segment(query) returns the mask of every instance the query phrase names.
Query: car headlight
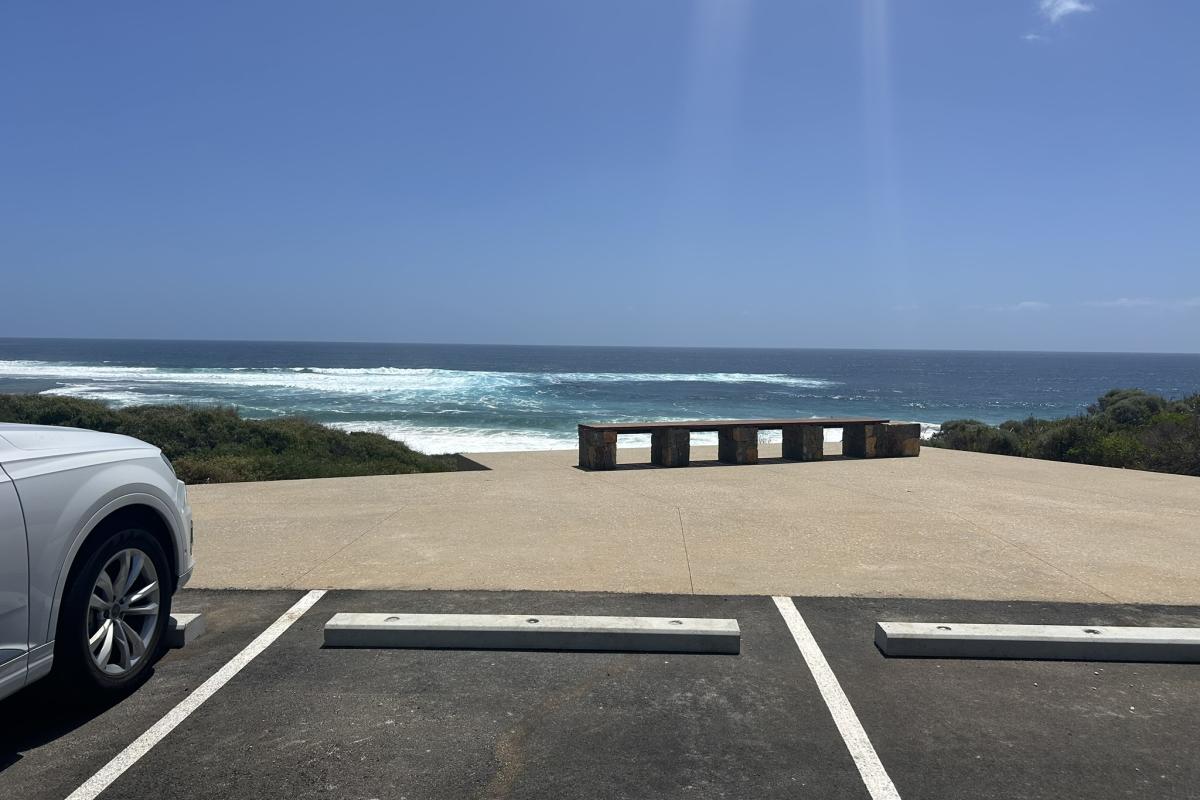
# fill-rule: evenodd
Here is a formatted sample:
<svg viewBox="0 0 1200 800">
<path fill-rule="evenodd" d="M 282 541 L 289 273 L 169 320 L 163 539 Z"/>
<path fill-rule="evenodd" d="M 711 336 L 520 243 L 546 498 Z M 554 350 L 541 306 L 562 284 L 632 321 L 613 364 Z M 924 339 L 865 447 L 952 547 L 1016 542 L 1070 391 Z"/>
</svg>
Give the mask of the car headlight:
<svg viewBox="0 0 1200 800">
<path fill-rule="evenodd" d="M 168 457 L 164 454 L 160 452 L 162 460 L 172 475 L 172 476 L 177 478 L 175 471 L 171 462 Z"/>
</svg>

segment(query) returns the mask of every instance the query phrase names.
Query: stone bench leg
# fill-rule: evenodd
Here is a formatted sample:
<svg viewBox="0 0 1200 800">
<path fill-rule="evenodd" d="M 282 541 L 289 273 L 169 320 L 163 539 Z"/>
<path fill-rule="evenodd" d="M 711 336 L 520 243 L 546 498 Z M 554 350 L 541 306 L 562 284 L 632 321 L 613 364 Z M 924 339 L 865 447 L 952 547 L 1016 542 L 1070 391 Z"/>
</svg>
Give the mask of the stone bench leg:
<svg viewBox="0 0 1200 800">
<path fill-rule="evenodd" d="M 919 456 L 921 443 L 921 427 L 919 423 L 891 422 L 877 426 L 876 457 L 914 457 Z"/>
<path fill-rule="evenodd" d="M 684 467 L 689 465 L 690 457 L 690 431 L 684 428 L 670 428 L 652 431 L 651 460 L 653 464 L 666 467 Z"/>
<path fill-rule="evenodd" d="M 757 428 L 747 426 L 723 429 L 718 432 L 719 439 L 718 458 L 720 462 L 735 464 L 755 464 L 758 460 L 758 432 Z"/>
<path fill-rule="evenodd" d="M 854 458 L 872 458 L 876 457 L 878 435 L 878 428 L 883 426 L 871 424 L 858 424 L 843 426 L 842 447 L 843 456 Z"/>
<path fill-rule="evenodd" d="M 588 470 L 611 470 L 616 468 L 616 453 L 617 433 L 613 431 L 579 429 L 579 467 Z"/>
<path fill-rule="evenodd" d="M 823 428 L 818 425 L 797 425 L 783 427 L 783 436 L 782 455 L 784 459 L 799 461 L 814 461 L 823 459 L 824 435 Z"/>
</svg>

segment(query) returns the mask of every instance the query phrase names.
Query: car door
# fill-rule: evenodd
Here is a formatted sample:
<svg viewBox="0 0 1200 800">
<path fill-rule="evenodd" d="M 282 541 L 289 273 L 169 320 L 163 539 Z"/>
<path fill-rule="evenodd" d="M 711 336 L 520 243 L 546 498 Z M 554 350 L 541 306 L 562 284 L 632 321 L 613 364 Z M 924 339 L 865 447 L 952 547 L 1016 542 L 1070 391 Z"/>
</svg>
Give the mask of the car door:
<svg viewBox="0 0 1200 800">
<path fill-rule="evenodd" d="M 29 584 L 27 538 L 18 496 L 12 481 L 0 465 L 0 698 L 24 685 L 27 665 L 29 610 Z"/>
</svg>

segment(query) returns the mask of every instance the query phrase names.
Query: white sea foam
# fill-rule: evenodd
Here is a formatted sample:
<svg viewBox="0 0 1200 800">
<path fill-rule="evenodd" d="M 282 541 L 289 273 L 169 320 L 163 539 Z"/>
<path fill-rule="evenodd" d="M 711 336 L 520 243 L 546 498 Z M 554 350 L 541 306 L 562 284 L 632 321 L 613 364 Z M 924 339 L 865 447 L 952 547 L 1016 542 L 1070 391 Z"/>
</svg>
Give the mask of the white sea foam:
<svg viewBox="0 0 1200 800">
<path fill-rule="evenodd" d="M 810 388 L 832 385 L 828 380 L 778 374 L 724 373 L 534 373 L 381 367 L 375 368 L 357 368 L 199 369 L 189 370 L 162 368 L 64 364 L 38 361 L 0 361 L 0 376 L 61 381 L 66 384 L 121 382 L 266 388 L 361 395 L 375 393 L 439 393 L 579 383 L 624 383 L 643 382 L 666 383 L 693 382 L 726 383 L 758 383 Z"/>
<path fill-rule="evenodd" d="M 183 369 L 0 360 L 0 378 L 25 378 L 58 383 L 43 393 L 102 400 L 115 406 L 173 403 L 235 403 L 244 410 L 266 414 L 303 412 L 306 407 L 351 416 L 357 412 L 336 407 L 350 397 L 395 404 L 400 417 L 409 403 L 450 422 L 454 415 L 471 414 L 471 407 L 538 415 L 558 391 L 570 395 L 569 384 L 674 383 L 764 384 L 809 389 L 837 385 L 834 381 L 790 375 L 716 372 L 700 373 L 636 373 L 580 372 L 546 373 L 477 371 L 385 367 L 367 368 Z M 512 450 L 572 449 L 577 446 L 574 431 L 523 430 L 511 427 L 489 429 L 477 426 L 423 425 L 398 421 L 357 421 L 352 418 L 331 427 L 378 432 L 425 452 L 488 452 Z M 649 436 L 622 436 L 623 446 L 649 446 Z M 716 445 L 716 434 L 696 434 L 692 441 L 698 445 Z M 825 430 L 827 442 L 840 442 L 840 429 Z M 939 426 L 922 423 L 922 438 L 928 438 Z M 779 442 L 779 432 L 764 432 L 763 442 Z M 596 413 L 579 411 L 580 419 Z M 524 395 L 510 390 L 526 388 Z"/>
<path fill-rule="evenodd" d="M 100 400 L 115 407 L 121 408 L 138 405 L 179 404 L 197 403 L 199 399 L 195 397 L 168 393 L 152 393 L 141 392 L 122 386 L 111 386 L 92 384 L 81 384 L 59 387 L 41 392 L 42 394 Z"/>
<path fill-rule="evenodd" d="M 418 451 L 431 454 L 453 452 L 472 453 L 558 450 L 572 450 L 578 446 L 574 433 L 556 433 L 541 431 L 499 430 L 484 430 L 477 428 L 445 426 L 422 426 L 396 422 L 335 422 L 328 425 L 339 430 L 374 432 L 407 444 Z M 650 447 L 650 436 L 646 434 L 628 434 L 620 436 L 621 447 Z M 695 433 L 690 439 L 694 446 L 717 446 L 717 433 Z M 759 442 L 767 444 L 777 444 L 783 439 L 780 431 L 762 431 Z M 841 443 L 842 429 L 830 428 L 824 431 L 825 443 Z M 921 437 L 926 440 L 941 427 L 932 423 L 920 423 L 922 427 Z"/>
<path fill-rule="evenodd" d="M 453 452 L 473 453 L 558 450 L 572 450 L 578 446 L 575 433 L 557 433 L 541 431 L 499 430 L 446 426 L 423 426 L 397 422 L 347 422 L 326 423 L 331 427 L 341 430 L 378 433 L 404 443 L 418 451 L 431 454 Z M 620 438 L 620 447 L 650 447 L 649 434 L 623 434 Z M 717 446 L 717 433 L 694 433 L 691 438 L 692 446 Z M 780 431 L 765 431 L 760 434 L 760 442 L 766 444 L 778 444 L 782 437 Z M 841 441 L 841 429 L 825 429 L 826 443 L 837 443 Z"/>
<path fill-rule="evenodd" d="M 414 449 L 424 453 L 473 452 L 495 452 L 574 449 L 577 445 L 575 439 L 560 434 L 538 431 L 500 430 L 488 430 L 476 428 L 445 426 L 419 426 L 397 422 L 365 422 L 338 422 L 328 423 L 329 427 L 347 431 L 362 431 L 381 434 L 397 441 L 402 441 Z"/>
</svg>

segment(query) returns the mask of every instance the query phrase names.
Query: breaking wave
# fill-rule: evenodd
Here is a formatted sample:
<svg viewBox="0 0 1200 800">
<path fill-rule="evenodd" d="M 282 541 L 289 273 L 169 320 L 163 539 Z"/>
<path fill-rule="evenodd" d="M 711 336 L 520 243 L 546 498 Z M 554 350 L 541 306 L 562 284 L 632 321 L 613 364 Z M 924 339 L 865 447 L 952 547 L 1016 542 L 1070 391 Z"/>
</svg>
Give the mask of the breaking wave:
<svg viewBox="0 0 1200 800">
<path fill-rule="evenodd" d="M 513 450 L 569 449 L 576 446 L 575 425 L 582 420 L 643 420 L 806 416 L 865 413 L 859 404 L 872 398 L 839 390 L 841 382 L 812 376 L 731 372 L 516 372 L 390 367 L 348 368 L 329 367 L 193 368 L 64 363 L 26 360 L 0 360 L 0 381 L 25 391 L 100 400 L 117 407 L 154 404 L 234 405 L 247 417 L 305 416 L 339 429 L 378 432 L 426 452 L 479 452 Z M 716 444 L 715 434 L 697 434 L 695 444 Z M 649 437 L 630 436 L 627 445 L 649 444 Z M 838 441 L 841 431 L 828 430 L 827 441 Z"/>
<path fill-rule="evenodd" d="M 382 392 L 436 392 L 582 384 L 677 383 L 761 384 L 807 388 L 817 388 L 834 385 L 833 381 L 777 374 L 723 373 L 621 373 L 583 372 L 561 373 L 468 371 L 427 368 L 316 368 L 304 367 L 259 369 L 239 368 L 219 370 L 61 364 L 33 361 L 0 361 L 0 376 L 52 380 L 65 384 L 46 393 L 67 394 L 69 390 L 82 397 L 90 386 L 100 393 L 113 383 L 164 384 L 273 388 L 351 394 Z"/>
</svg>

